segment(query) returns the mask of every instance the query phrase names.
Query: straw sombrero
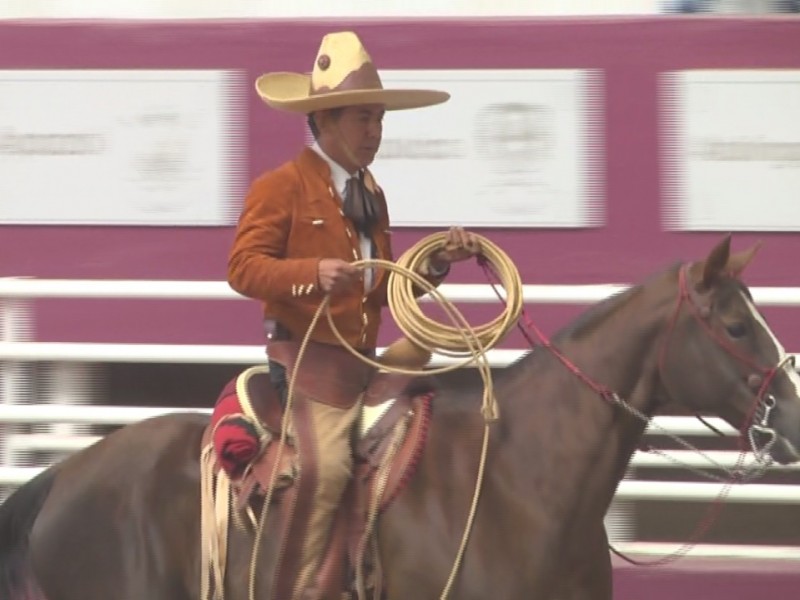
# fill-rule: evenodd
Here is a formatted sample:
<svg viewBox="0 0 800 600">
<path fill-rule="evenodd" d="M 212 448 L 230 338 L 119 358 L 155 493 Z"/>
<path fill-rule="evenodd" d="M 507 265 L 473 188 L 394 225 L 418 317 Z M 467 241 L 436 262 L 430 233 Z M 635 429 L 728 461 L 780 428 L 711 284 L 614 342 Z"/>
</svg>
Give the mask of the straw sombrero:
<svg viewBox="0 0 800 600">
<path fill-rule="evenodd" d="M 282 72 L 264 74 L 257 79 L 255 86 L 260 97 L 271 107 L 282 110 L 307 114 L 315 111 L 348 106 L 368 104 L 382 104 L 387 111 L 417 108 L 443 103 L 449 99 L 449 94 L 441 91 L 409 89 L 384 89 L 377 70 L 358 36 L 352 32 L 338 32 L 326 35 L 322 40 L 311 75 Z"/>
</svg>

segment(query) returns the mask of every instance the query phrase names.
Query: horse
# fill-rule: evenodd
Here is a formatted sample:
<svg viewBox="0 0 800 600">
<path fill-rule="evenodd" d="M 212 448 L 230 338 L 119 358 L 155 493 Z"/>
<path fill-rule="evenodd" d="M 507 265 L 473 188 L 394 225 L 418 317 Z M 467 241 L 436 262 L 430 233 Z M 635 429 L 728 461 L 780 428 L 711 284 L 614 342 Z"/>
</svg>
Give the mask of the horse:
<svg viewBox="0 0 800 600">
<path fill-rule="evenodd" d="M 728 235 L 700 260 L 674 264 L 590 308 L 545 344 L 538 346 L 494 377 L 499 417 L 491 426 L 482 487 L 466 546 L 455 571 L 449 597 L 464 600 L 492 597 L 546 600 L 611 600 L 612 568 L 603 518 L 650 418 L 666 405 L 680 404 L 689 412 L 720 417 L 754 440 L 761 457 L 785 464 L 800 460 L 800 377 L 740 278 L 758 246 L 733 254 Z M 200 600 L 200 444 L 209 417 L 201 414 L 168 414 L 124 427 L 46 470 L 20 488 L 0 507 L 0 598 L 12 600 Z M 414 472 L 376 523 L 375 540 L 382 567 L 384 597 L 390 600 L 439 598 L 453 569 L 470 507 L 485 422 L 479 410 L 482 394 L 476 377 L 464 369 L 437 377 L 426 445 Z M 252 529 L 230 528 L 224 596 L 228 600 L 270 597 L 272 551 L 261 552 L 253 590 L 248 590 L 250 547 L 256 538 Z M 269 523 L 260 544 L 269 541 Z"/>
</svg>

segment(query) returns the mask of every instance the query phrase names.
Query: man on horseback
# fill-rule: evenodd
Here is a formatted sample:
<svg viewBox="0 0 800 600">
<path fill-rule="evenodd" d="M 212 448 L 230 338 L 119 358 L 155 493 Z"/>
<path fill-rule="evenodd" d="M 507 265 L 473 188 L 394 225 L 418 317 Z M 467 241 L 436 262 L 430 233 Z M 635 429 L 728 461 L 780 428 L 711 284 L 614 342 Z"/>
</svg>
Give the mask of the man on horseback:
<svg viewBox="0 0 800 600">
<path fill-rule="evenodd" d="M 285 401 L 287 389 L 287 368 L 292 369 L 299 345 L 324 297 L 330 293 L 330 310 L 337 327 L 348 344 L 366 356 L 374 357 L 382 306 L 386 306 L 388 273 L 378 269 L 358 269 L 349 264 L 355 260 L 373 258 L 393 260 L 385 196 L 368 169 L 380 147 L 384 111 L 417 108 L 442 103 L 450 97 L 447 93 L 429 90 L 384 90 L 377 71 L 359 38 L 349 31 L 324 36 L 310 76 L 292 73 L 269 73 L 258 78 L 255 86 L 261 98 L 273 108 L 306 115 L 316 142 L 293 160 L 259 177 L 250 187 L 229 259 L 229 285 L 241 294 L 263 301 L 271 380 Z M 310 334 L 310 347 L 341 381 L 325 389 L 325 397 L 304 397 L 316 452 L 318 474 L 294 597 L 313 598 L 313 575 L 323 555 L 333 519 L 352 470 L 351 431 L 361 411 L 360 393 L 336 394 L 337 389 L 352 389 L 353 380 L 364 390 L 353 362 L 323 317 Z M 475 237 L 459 227 L 449 230 L 445 247 L 431 256 L 421 275 L 437 286 L 448 273 L 450 263 L 474 256 L 479 250 Z"/>
</svg>

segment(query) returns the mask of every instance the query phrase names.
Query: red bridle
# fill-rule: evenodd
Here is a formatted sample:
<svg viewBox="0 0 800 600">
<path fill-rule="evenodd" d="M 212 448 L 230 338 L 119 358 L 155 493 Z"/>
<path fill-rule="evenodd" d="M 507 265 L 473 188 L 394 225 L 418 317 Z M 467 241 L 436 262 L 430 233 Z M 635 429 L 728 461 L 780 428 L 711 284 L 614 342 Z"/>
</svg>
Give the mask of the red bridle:
<svg viewBox="0 0 800 600">
<path fill-rule="evenodd" d="M 682 307 L 685 304 L 696 321 L 713 341 L 727 353 L 741 364 L 754 371 L 747 378 L 748 385 L 756 394 L 752 407 L 741 425 L 740 431 L 743 441 L 754 427 L 753 421 L 760 405 L 765 405 L 766 417 L 776 401 L 767 391 L 777 373 L 782 370 L 786 361 L 790 361 L 791 357 L 787 357 L 774 366 L 766 367 L 759 364 L 751 357 L 744 353 L 728 339 L 722 336 L 710 326 L 707 318 L 710 314 L 710 307 L 703 305 L 700 298 L 691 288 L 688 282 L 688 273 L 691 263 L 682 266 L 679 272 L 679 291 L 678 300 L 669 325 L 666 339 L 659 352 L 659 370 L 663 382 L 665 355 Z M 766 418 L 762 418 L 762 422 L 757 426 L 763 430 L 767 428 Z"/>
</svg>

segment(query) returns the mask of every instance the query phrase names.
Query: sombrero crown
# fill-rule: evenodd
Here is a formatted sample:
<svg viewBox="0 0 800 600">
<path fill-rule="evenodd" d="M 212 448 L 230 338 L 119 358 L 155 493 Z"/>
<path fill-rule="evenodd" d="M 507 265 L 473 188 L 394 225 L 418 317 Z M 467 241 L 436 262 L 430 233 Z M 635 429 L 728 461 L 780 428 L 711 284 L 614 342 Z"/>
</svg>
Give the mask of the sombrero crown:
<svg viewBox="0 0 800 600">
<path fill-rule="evenodd" d="M 322 41 L 311 74 L 279 72 L 261 75 L 256 82 L 256 89 L 260 97 L 271 107 L 283 110 L 308 114 L 314 111 L 348 106 L 368 104 L 381 104 L 388 110 L 412 109 L 442 103 L 449 99 L 449 94 L 441 91 L 409 89 L 384 89 L 377 70 L 358 36 L 352 32 L 339 32 L 326 35 Z"/>
</svg>

